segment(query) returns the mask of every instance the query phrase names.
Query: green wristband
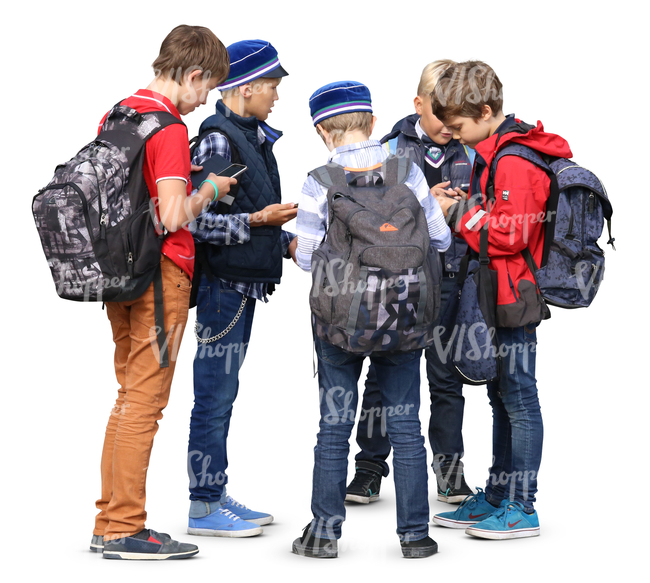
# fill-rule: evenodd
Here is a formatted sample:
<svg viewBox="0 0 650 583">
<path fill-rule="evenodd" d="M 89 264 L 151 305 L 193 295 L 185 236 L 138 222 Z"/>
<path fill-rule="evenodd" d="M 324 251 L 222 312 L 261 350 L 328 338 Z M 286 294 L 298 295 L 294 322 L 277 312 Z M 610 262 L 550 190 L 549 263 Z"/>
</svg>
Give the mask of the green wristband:
<svg viewBox="0 0 650 583">
<path fill-rule="evenodd" d="M 215 182 L 210 179 L 206 179 L 200 184 L 199 189 L 200 189 L 206 182 L 211 184 L 215 190 L 215 194 L 213 199 L 212 202 L 216 202 L 218 195 L 218 188 Z"/>
</svg>

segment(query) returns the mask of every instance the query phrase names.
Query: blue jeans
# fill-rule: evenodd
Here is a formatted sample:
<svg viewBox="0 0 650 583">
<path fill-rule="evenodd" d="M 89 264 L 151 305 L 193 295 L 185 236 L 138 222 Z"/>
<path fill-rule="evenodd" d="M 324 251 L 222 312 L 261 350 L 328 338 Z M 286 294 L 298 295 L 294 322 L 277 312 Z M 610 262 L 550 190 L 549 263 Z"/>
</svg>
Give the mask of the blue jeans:
<svg viewBox="0 0 650 583">
<path fill-rule="evenodd" d="M 243 363 L 250 337 L 255 307 L 255 299 L 248 298 L 239 319 L 231 330 L 219 340 L 206 344 L 199 343 L 194 362 L 194 391 L 195 401 L 191 416 L 188 455 L 188 471 L 190 479 L 190 499 L 205 502 L 216 502 L 220 500 L 227 481 L 226 470 L 228 464 L 226 444 L 233 404 L 237 395 L 239 383 L 238 374 Z M 211 283 L 203 274 L 197 297 L 197 319 L 199 336 L 203 339 L 210 338 L 222 332 L 230 325 L 242 304 L 243 295 L 225 285 L 216 277 Z"/>
<path fill-rule="evenodd" d="M 464 452 L 462 433 L 464 406 L 464 398 L 462 394 L 462 383 L 441 360 L 434 345 L 425 350 L 426 368 L 431 400 L 429 430 L 429 439 L 434 456 L 433 461 L 434 471 L 442 464 L 449 461 L 462 467 L 461 459 Z M 370 461 L 381 467 L 384 476 L 388 476 L 389 470 L 386 460 L 392 448 L 384 432 L 372 430 L 382 426 L 381 418 L 382 404 L 376 373 L 371 364 L 366 381 L 362 404 L 362 410 L 357 431 L 357 443 L 362 450 L 354 457 L 358 461 Z M 444 312 L 448 298 L 455 288 L 455 278 L 444 276 L 441 285 L 441 313 Z"/>
<path fill-rule="evenodd" d="M 314 453 L 312 504 L 312 532 L 319 538 L 340 539 L 342 522 L 345 518 L 345 500 L 350 435 L 353 429 L 358 401 L 357 383 L 361 372 L 364 356 L 347 352 L 316 338 L 320 393 L 320 428 Z M 377 372 L 384 411 L 384 420 L 390 443 L 394 451 L 393 462 L 397 509 L 397 532 L 401 540 L 420 540 L 428 535 L 428 502 L 426 453 L 419 420 L 419 366 L 421 350 L 407 353 L 384 353 L 371 355 L 370 359 Z"/>
<path fill-rule="evenodd" d="M 503 359 L 503 367 L 500 381 L 488 384 L 487 391 L 493 411 L 493 461 L 485 491 L 487 500 L 497 506 L 504 498 L 522 503 L 527 511 L 532 511 L 537 489 L 537 476 L 541 461 L 543 437 L 543 426 L 535 376 L 536 342 L 536 324 L 515 328 L 497 328 L 497 334 Z"/>
</svg>

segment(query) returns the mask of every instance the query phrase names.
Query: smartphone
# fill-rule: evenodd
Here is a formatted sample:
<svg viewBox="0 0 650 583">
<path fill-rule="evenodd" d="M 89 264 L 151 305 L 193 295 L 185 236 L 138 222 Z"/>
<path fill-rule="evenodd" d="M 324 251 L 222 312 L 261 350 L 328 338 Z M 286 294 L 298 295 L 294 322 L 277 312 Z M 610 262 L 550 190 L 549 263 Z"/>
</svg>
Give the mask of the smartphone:
<svg viewBox="0 0 650 583">
<path fill-rule="evenodd" d="M 228 177 L 235 178 L 247 170 L 247 166 L 239 164 L 232 164 L 216 174 L 219 176 L 224 176 Z"/>
</svg>

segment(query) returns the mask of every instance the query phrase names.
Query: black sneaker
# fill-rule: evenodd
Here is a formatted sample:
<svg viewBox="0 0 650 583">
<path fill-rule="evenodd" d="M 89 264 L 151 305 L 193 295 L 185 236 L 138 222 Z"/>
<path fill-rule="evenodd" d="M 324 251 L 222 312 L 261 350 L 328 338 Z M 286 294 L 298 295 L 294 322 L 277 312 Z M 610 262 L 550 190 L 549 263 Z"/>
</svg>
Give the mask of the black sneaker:
<svg viewBox="0 0 650 583">
<path fill-rule="evenodd" d="M 401 542 L 402 551 L 404 558 L 423 558 L 428 557 L 436 553 L 438 549 L 438 544 L 428 536 L 423 539 L 417 541 L 405 542 Z"/>
<path fill-rule="evenodd" d="M 338 554 L 337 540 L 332 540 L 313 536 L 310 528 L 311 524 L 310 522 L 303 530 L 302 536 L 294 540 L 292 547 L 292 552 L 299 555 L 315 558 L 336 558 Z"/>
<path fill-rule="evenodd" d="M 358 461 L 355 468 L 356 471 L 353 479 L 347 487 L 345 501 L 366 504 L 375 501 L 379 498 L 382 475 L 381 467 L 372 462 Z"/>
<path fill-rule="evenodd" d="M 167 534 L 145 529 L 136 535 L 113 540 L 104 541 L 103 558 L 110 559 L 151 560 L 179 559 L 190 558 L 200 551 L 196 545 L 178 542 L 174 540 Z"/>
<path fill-rule="evenodd" d="M 99 553 L 103 552 L 104 544 L 103 540 L 103 536 L 99 535 L 94 535 L 93 533 L 90 545 L 90 550 Z"/>
<path fill-rule="evenodd" d="M 436 474 L 437 488 L 437 497 L 439 501 L 454 504 L 460 503 L 469 496 L 473 496 L 476 492 L 466 483 L 463 472 L 462 466 L 441 466 Z"/>
</svg>

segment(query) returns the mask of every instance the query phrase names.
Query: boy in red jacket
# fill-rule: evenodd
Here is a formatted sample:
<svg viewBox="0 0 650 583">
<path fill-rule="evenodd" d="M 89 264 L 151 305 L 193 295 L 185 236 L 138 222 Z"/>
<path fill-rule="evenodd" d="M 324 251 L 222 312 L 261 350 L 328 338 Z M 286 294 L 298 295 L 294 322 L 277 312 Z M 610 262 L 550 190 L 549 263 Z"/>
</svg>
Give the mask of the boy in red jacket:
<svg viewBox="0 0 650 583">
<path fill-rule="evenodd" d="M 548 313 L 522 252 L 529 250 L 536 265 L 540 265 L 543 250 L 545 208 L 550 192 L 550 180 L 546 173 L 531 162 L 517 155 L 505 155 L 496 166 L 492 188 L 488 186 L 489 171 L 498 152 L 508 144 L 514 143 L 529 147 L 542 155 L 568 158 L 572 155 L 567 142 L 557 135 L 545 133 L 540 122 L 534 127 L 523 124 L 512 115 L 505 116 L 502 111 L 502 85 L 495 73 L 487 64 L 477 61 L 469 61 L 450 68 L 442 75 L 432 95 L 433 112 L 453 133 L 453 138 L 477 151 L 468 201 L 459 202 L 445 196 L 436 197 L 452 228 L 475 252 L 479 252 L 481 230 L 487 227 L 489 268 L 497 272 L 498 286 L 496 316 L 496 332 L 503 364 L 500 381 L 488 384 L 488 394 L 493 411 L 493 462 L 485 490 L 466 500 L 457 511 L 438 514 L 433 519 L 438 525 L 466 529 L 466 534 L 489 539 L 508 539 L 539 535 L 539 520 L 533 505 L 537 488 L 537 476 L 542 454 L 543 428 L 535 377 L 536 327 Z"/>
</svg>

